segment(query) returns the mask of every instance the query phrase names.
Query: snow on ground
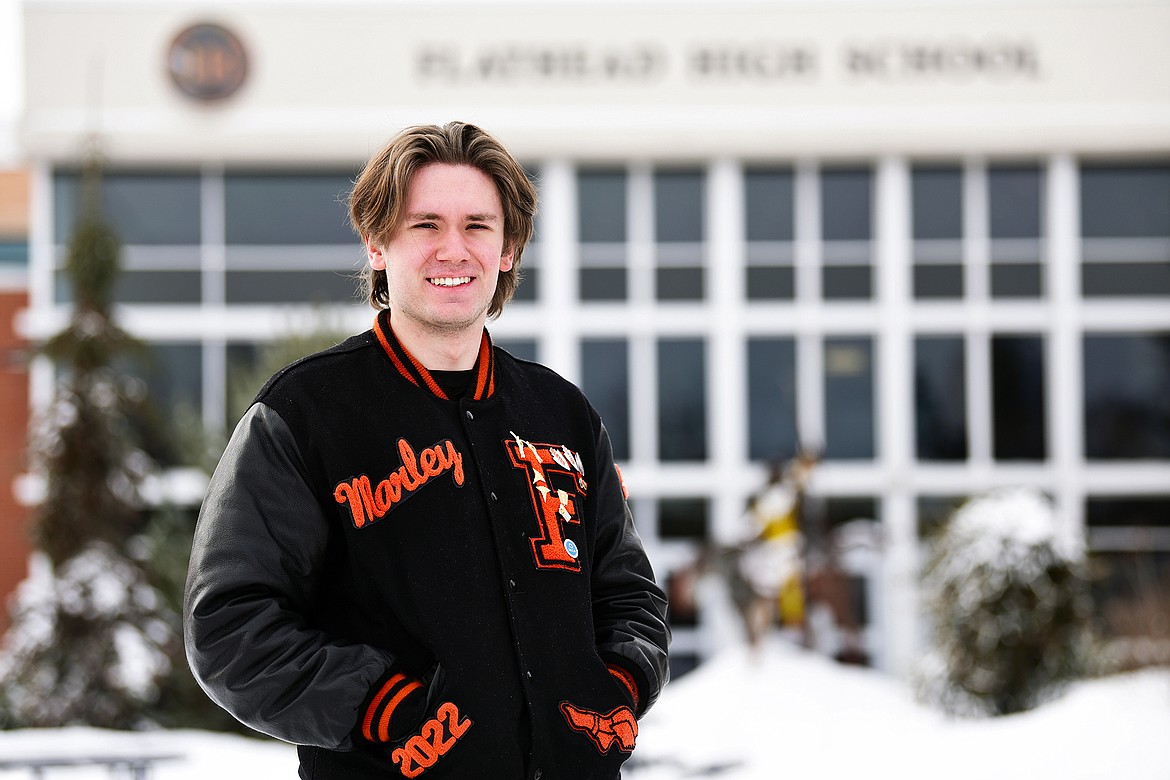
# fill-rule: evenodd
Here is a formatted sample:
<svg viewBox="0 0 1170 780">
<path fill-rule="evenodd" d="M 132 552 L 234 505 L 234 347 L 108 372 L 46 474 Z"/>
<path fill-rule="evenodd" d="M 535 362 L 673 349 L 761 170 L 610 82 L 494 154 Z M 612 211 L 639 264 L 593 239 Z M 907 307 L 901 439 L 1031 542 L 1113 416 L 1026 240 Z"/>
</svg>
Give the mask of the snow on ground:
<svg viewBox="0 0 1170 780">
<path fill-rule="evenodd" d="M 1061 698 L 1031 712 L 987 720 L 954 720 L 914 702 L 906 686 L 874 670 L 843 666 L 788 645 L 774 645 L 754 659 L 746 649 L 727 651 L 667 688 L 662 700 L 641 723 L 634 769 L 625 773 L 628 780 L 663 780 L 710 775 L 726 780 L 774 780 L 785 776 L 837 778 L 894 777 L 904 780 L 988 780 L 1083 779 L 1170 780 L 1170 670 L 1153 670 L 1078 683 Z"/>
<path fill-rule="evenodd" d="M 1034 780 L 1039 777 L 1060 780 L 1170 780 L 1170 670 L 1149 670 L 1079 683 L 1059 699 L 1033 712 L 987 720 L 952 720 L 914 703 L 905 685 L 872 670 L 844 666 L 779 642 L 753 657 L 746 649 L 729 650 L 667 687 L 659 703 L 641 723 L 637 753 L 624 773 L 625 780 L 676 780 L 687 777 L 714 777 L 720 780 L 773 780 L 787 776 L 838 778 L 895 777 L 901 780 Z M 0 732 L 0 762 L 22 756 L 110 754 L 139 751 L 183 756 L 156 764 L 153 780 L 263 780 L 296 777 L 296 754 L 291 746 L 237 736 L 188 731 L 137 734 L 81 728 Z M 46 780 L 86 780 L 110 777 L 104 769 L 49 769 Z M 0 779 L 23 775 L 0 771 Z"/>
</svg>

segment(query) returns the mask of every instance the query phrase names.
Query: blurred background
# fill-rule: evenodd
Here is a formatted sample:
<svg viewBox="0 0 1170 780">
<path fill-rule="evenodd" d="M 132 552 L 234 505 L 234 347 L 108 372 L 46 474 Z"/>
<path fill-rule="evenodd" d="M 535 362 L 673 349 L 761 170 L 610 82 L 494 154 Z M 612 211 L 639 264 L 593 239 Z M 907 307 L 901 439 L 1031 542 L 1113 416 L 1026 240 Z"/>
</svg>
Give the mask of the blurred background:
<svg viewBox="0 0 1170 780">
<path fill-rule="evenodd" d="M 538 235 L 524 256 L 525 282 L 491 333 L 510 352 L 546 363 L 581 386 L 599 409 L 613 439 L 639 529 L 672 604 L 672 669 L 678 679 L 744 636 L 727 592 L 701 587 L 713 554 L 751 535 L 746 510 L 773 470 L 805 452 L 815 462 L 801 486 L 799 522 L 805 543 L 831 553 L 840 596 L 818 613 L 811 588 L 796 619 L 776 630 L 820 653 L 908 679 L 926 641 L 920 580 L 929 541 L 957 505 L 997 487 L 1028 486 L 1050 497 L 1063 529 L 1086 539 L 1094 621 L 1119 665 L 1170 663 L 1170 79 L 1170 3 L 1154 0 L 650 2 L 69 2 L 5 0 L 0 11 L 0 484 L 0 599 L 28 575 L 29 525 L 46 489 L 27 456 L 29 421 L 50 405 L 59 371 L 33 348 L 66 326 L 75 297 L 64 257 L 79 216 L 82 163 L 100 160 L 103 214 L 122 244 L 112 313 L 146 349 L 121 365 L 154 409 L 141 446 L 156 465 L 143 481 L 142 528 L 165 513 L 172 538 L 187 539 L 216 450 L 265 376 L 315 343 L 369 328 L 374 312 L 354 296 L 363 253 L 345 218 L 345 194 L 364 159 L 404 125 L 460 119 L 484 125 L 523 161 L 541 194 Z"/>
</svg>

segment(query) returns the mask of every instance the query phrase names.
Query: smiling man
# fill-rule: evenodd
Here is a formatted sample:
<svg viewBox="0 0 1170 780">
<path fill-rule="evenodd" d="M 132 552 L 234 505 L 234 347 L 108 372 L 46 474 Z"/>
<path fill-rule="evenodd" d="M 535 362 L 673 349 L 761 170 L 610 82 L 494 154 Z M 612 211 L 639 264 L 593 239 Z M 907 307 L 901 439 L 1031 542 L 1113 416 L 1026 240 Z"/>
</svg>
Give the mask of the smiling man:
<svg viewBox="0 0 1170 780">
<path fill-rule="evenodd" d="M 368 255 L 367 295 L 378 312 L 371 330 L 287 367 L 269 381 L 238 425 L 210 484 L 195 535 L 186 592 L 185 635 L 191 669 L 210 696 L 245 724 L 299 746 L 301 778 L 616 778 L 635 745 L 638 721 L 667 681 L 666 603 L 637 536 L 604 425 L 580 391 L 545 367 L 515 358 L 492 344 L 485 323 L 500 313 L 516 288 L 523 249 L 532 236 L 537 194 L 522 169 L 497 139 L 471 124 L 451 123 L 405 129 L 368 162 L 351 192 L 349 213 Z"/>
<path fill-rule="evenodd" d="M 471 165 L 437 162 L 422 166 L 413 174 L 404 203 L 405 212 L 385 234 L 368 233 L 364 236 L 371 271 L 386 276 L 386 302 L 393 313 L 393 332 L 429 368 L 444 370 L 468 369 L 473 366 L 500 272 L 509 273 L 513 267 L 513 249 L 505 247 L 505 222 L 500 198 L 491 177 Z"/>
</svg>

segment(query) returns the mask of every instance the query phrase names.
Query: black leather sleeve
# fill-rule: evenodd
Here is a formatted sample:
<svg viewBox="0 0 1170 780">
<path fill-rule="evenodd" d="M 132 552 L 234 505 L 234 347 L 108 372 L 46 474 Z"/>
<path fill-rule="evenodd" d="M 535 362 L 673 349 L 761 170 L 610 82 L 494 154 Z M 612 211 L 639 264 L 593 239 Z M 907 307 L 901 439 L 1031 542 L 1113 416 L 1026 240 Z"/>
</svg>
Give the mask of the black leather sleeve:
<svg viewBox="0 0 1170 780">
<path fill-rule="evenodd" d="M 658 585 L 630 513 L 606 431 L 600 428 L 596 485 L 592 486 L 598 497 L 598 531 L 592 573 L 593 615 L 598 653 L 605 661 L 617 664 L 635 676 L 641 699 L 637 715 L 641 715 L 654 703 L 669 678 L 668 651 L 670 632 L 666 617 L 667 602 L 665 594 Z"/>
<path fill-rule="evenodd" d="M 193 674 L 210 697 L 246 725 L 287 742 L 336 749 L 349 749 L 359 710 L 372 685 L 393 665 L 393 658 L 370 646 L 343 642 L 312 627 L 304 616 L 310 612 L 326 549 L 327 525 L 305 477 L 305 467 L 291 431 L 275 411 L 257 402 L 241 420 L 211 480 L 196 529 L 185 592 L 184 628 L 186 652 Z"/>
</svg>

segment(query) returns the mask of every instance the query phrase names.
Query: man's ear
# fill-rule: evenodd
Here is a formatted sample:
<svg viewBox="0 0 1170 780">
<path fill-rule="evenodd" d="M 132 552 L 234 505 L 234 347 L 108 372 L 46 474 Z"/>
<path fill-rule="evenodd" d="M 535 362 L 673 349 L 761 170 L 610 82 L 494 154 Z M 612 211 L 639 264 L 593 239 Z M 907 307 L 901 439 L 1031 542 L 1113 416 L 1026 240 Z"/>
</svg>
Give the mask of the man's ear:
<svg viewBox="0 0 1170 780">
<path fill-rule="evenodd" d="M 370 235 L 367 235 L 364 240 L 370 267 L 376 271 L 384 271 L 386 268 L 386 259 L 384 249 L 379 245 L 375 243 Z"/>
<path fill-rule="evenodd" d="M 501 256 L 499 268 L 499 272 L 506 272 L 512 269 L 513 264 L 514 250 L 512 249 L 507 249 Z"/>
</svg>

